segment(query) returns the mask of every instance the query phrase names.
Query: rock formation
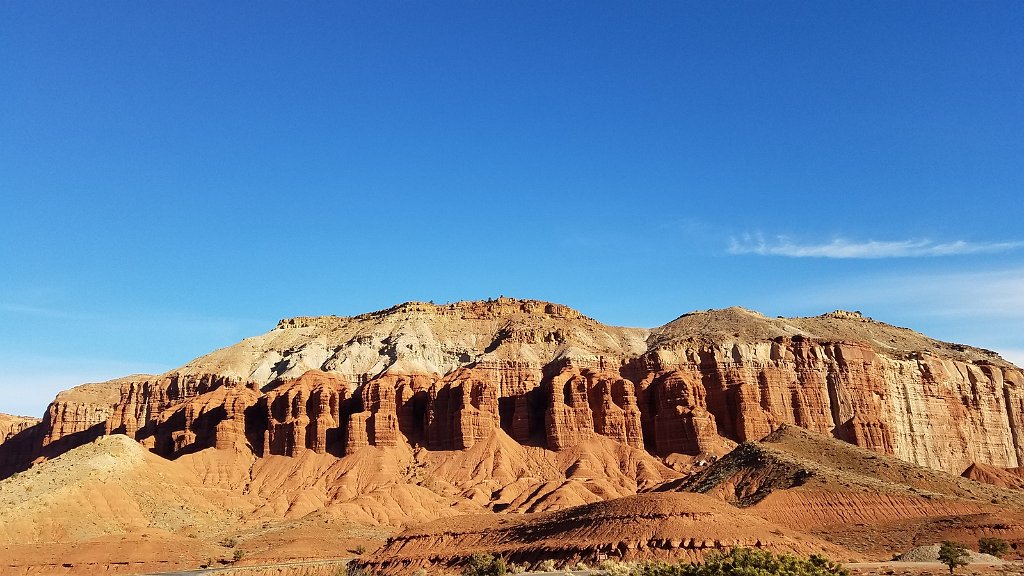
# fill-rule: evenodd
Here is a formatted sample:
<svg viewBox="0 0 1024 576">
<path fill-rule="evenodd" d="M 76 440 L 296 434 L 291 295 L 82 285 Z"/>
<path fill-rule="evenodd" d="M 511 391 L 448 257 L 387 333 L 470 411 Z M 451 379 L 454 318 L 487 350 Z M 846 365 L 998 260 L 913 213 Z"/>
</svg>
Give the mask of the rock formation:
<svg viewBox="0 0 1024 576">
<path fill-rule="evenodd" d="M 607 327 L 565 306 L 535 301 L 501 299 L 440 305 L 411 303 L 356 317 L 305 317 L 282 320 L 275 330 L 217 351 L 161 376 L 136 376 L 80 387 L 57 396 L 41 424 L 41 446 L 74 446 L 102 434 L 125 433 L 164 457 L 209 447 L 249 450 L 254 454 L 295 456 L 306 450 L 343 456 L 365 447 L 421 446 L 431 450 L 467 450 L 499 429 L 520 443 L 562 451 L 600 436 L 660 456 L 720 453 L 727 444 L 760 438 L 788 423 L 919 464 L 959 474 L 972 463 L 1013 469 L 1024 462 L 1024 373 L 989 351 L 941 342 L 846 311 L 809 318 L 773 319 L 741 308 L 690 313 L 654 330 Z"/>
<path fill-rule="evenodd" d="M 1000 487 L 1020 490 L 1024 491 L 1024 467 L 1010 468 L 1007 469 L 981 464 L 974 463 L 963 472 L 962 476 L 969 479 Z"/>
<path fill-rule="evenodd" d="M 0 420 L 0 501 L 9 502 L 11 535 L 21 555 L 64 541 L 58 557 L 85 546 L 106 550 L 105 536 L 158 527 L 133 541 L 133 550 L 151 540 L 169 550 L 194 541 L 195 553 L 234 553 L 211 543 L 230 535 L 261 538 L 263 558 L 284 558 L 280 538 L 316 544 L 321 555 L 336 553 L 335 522 L 350 523 L 357 535 L 373 530 L 378 543 L 401 528 L 439 520 L 432 528 L 415 528 L 388 544 L 372 565 L 397 574 L 425 564 L 450 564 L 475 547 L 532 563 L 543 556 L 590 561 L 598 554 L 624 558 L 701 558 L 706 551 L 741 543 L 781 550 L 849 550 L 882 558 L 884 549 L 920 544 L 923 537 L 969 539 L 992 533 L 1024 546 L 1024 495 L 960 478 L 960 474 L 1014 489 L 1024 458 L 1024 374 L 992 352 L 938 341 L 852 313 L 832 313 L 810 318 L 770 318 L 739 308 L 691 313 L 653 330 L 605 326 L 561 305 L 505 299 L 440 305 L 411 303 L 351 318 L 326 317 L 285 319 L 274 329 L 157 376 L 137 375 L 59 393 L 40 422 Z M 44 521 L 55 493 L 74 496 L 57 523 Z M 135 461 L 130 477 L 110 477 L 110 455 Z M 70 491 L 45 475 L 75 469 Z M 707 496 L 647 493 L 680 489 L 708 492 Z M 7 562 L 2 570 L 24 573 L 37 567 Z M 182 493 L 198 499 L 201 511 L 177 500 Z M 311 556 L 304 543 L 288 558 Z M 18 516 L 32 502 L 32 516 Z"/>
<path fill-rule="evenodd" d="M 4 414 L 0 414 L 0 444 L 8 440 L 27 429 L 41 422 L 36 418 Z"/>
<path fill-rule="evenodd" d="M 261 410 L 257 413 L 266 415 L 265 429 L 263 433 L 262 454 L 267 455 L 273 454 L 294 456 L 306 450 L 322 454 L 327 452 L 329 446 L 337 448 L 341 441 L 342 410 L 349 393 L 346 382 L 334 376 L 320 372 L 310 371 L 299 378 L 285 383 L 269 392 L 259 400 Z"/>
</svg>

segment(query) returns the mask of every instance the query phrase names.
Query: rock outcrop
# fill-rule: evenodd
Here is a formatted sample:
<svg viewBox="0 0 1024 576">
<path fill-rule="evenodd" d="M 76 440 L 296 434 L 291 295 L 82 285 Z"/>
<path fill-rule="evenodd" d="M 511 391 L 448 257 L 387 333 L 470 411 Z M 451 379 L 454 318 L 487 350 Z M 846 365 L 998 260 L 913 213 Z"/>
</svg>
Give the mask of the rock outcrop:
<svg viewBox="0 0 1024 576">
<path fill-rule="evenodd" d="M 0 444 L 29 428 L 41 422 L 36 418 L 4 414 L 0 414 Z"/>
<path fill-rule="evenodd" d="M 413 302 L 357 317 L 303 317 L 281 321 L 275 330 L 217 351 L 161 376 L 138 376 L 80 387 L 57 396 L 41 424 L 42 445 L 76 445 L 102 434 L 125 433 L 164 457 L 208 447 L 249 450 L 254 454 L 295 456 L 307 450 L 343 456 L 366 446 L 466 450 L 500 430 L 522 444 L 562 451 L 600 436 L 662 457 L 721 453 L 731 443 L 758 439 L 788 423 L 922 465 L 960 474 L 971 462 L 1008 469 L 1024 465 L 1024 373 L 992 352 L 946 343 L 844 311 L 810 318 L 771 318 L 739 308 L 690 313 L 654 330 L 607 327 L 565 306 L 535 301 L 503 299 L 440 305 Z"/>
<path fill-rule="evenodd" d="M 320 454 L 328 452 L 329 446 L 337 451 L 341 442 L 342 415 L 343 405 L 349 401 L 347 384 L 344 380 L 321 372 L 311 371 L 297 379 L 283 384 L 269 392 L 259 400 L 261 409 L 257 413 L 266 415 L 265 429 L 263 433 L 262 454 L 267 455 L 273 454 L 295 456 L 308 449 Z"/>
<path fill-rule="evenodd" d="M 962 476 L 969 479 L 1004 488 L 1020 490 L 1024 491 L 1024 467 L 1010 468 L 1007 469 L 981 464 L 974 463 L 963 472 Z"/>
<path fill-rule="evenodd" d="M 650 409 L 645 434 L 647 448 L 661 454 L 677 449 L 670 434 L 679 427 L 658 428 L 666 410 L 671 421 L 680 409 L 710 412 L 719 435 L 738 441 L 757 440 L 784 424 L 792 424 L 915 463 L 960 474 L 972 461 L 1013 468 L 1024 461 L 1024 449 L 1018 431 L 1024 429 L 1024 373 L 987 351 L 933 341 L 913 332 L 847 313 L 800 319 L 769 319 L 749 311 L 731 309 L 685 316 L 655 331 L 650 351 L 641 357 L 637 371 L 656 376 L 644 395 Z M 659 375 L 674 374 L 660 383 Z M 671 443 L 660 447 L 659 438 Z"/>
<path fill-rule="evenodd" d="M 563 560 L 701 558 L 708 551 L 741 544 L 806 553 L 825 550 L 840 558 L 848 551 L 878 559 L 926 538 L 969 540 L 993 534 L 1024 547 L 1024 497 L 1021 492 L 979 484 L 959 474 L 1013 488 L 1024 460 L 1024 377 L 1021 370 L 986 350 L 941 342 L 849 312 L 807 318 L 770 318 L 739 308 L 687 314 L 655 330 L 607 327 L 561 305 L 502 298 L 444 305 L 410 303 L 355 317 L 297 318 L 159 376 L 140 375 L 78 387 L 58 395 L 40 422 L 0 423 L 0 499 L 9 504 L 8 539 L 29 552 L 63 541 L 56 557 L 146 528 L 130 548 L 153 540 L 161 551 L 184 545 L 207 557 L 222 536 L 244 548 L 260 537 L 274 558 L 309 558 L 311 537 L 334 554 L 341 524 L 364 537 L 370 527 L 381 543 L 388 533 L 429 522 L 392 539 L 369 563 L 390 573 L 409 573 L 419 565 L 450 565 L 478 549 L 531 564 L 546 556 Z M 297 547 L 281 557 L 284 532 Z M 701 491 L 707 495 L 650 492 Z"/>
</svg>

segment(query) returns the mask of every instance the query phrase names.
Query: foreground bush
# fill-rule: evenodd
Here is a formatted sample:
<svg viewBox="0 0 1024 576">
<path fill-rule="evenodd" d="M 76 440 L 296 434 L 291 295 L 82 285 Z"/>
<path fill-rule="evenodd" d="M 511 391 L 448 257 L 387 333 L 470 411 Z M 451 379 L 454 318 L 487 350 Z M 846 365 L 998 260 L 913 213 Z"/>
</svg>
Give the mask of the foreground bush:
<svg viewBox="0 0 1024 576">
<path fill-rule="evenodd" d="M 1004 540 L 998 538 L 984 537 L 979 540 L 979 552 L 992 555 L 992 556 L 1001 557 L 1008 553 L 1010 549 L 1009 544 Z"/>
<path fill-rule="evenodd" d="M 633 574 L 637 576 L 848 576 L 848 572 L 840 565 L 816 554 L 807 559 L 789 555 L 776 555 L 768 551 L 746 548 L 733 548 L 728 552 L 709 555 L 704 562 L 699 564 L 658 562 L 635 567 Z"/>
<path fill-rule="evenodd" d="M 505 576 L 508 572 L 504 561 L 501 557 L 496 558 L 489 554 L 478 553 L 472 556 L 462 572 L 463 576 Z"/>
</svg>

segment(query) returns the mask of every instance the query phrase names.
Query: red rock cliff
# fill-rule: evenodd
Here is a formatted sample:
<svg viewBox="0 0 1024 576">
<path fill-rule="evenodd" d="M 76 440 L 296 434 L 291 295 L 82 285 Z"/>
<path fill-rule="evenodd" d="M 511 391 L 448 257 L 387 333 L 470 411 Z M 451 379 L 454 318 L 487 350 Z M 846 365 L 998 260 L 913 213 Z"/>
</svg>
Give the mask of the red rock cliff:
<svg viewBox="0 0 1024 576">
<path fill-rule="evenodd" d="M 42 445 L 98 433 L 127 433 L 163 456 L 210 447 L 292 456 L 307 450 L 341 456 L 367 446 L 423 446 L 432 450 L 466 450 L 500 429 L 516 440 L 561 451 L 600 435 L 661 456 L 715 452 L 725 439 L 739 441 L 761 438 L 787 422 L 915 463 L 959 473 L 975 462 L 1009 469 L 1024 464 L 1024 380 L 1020 370 L 985 350 L 940 342 L 850 313 L 833 313 L 814 318 L 772 319 L 741 309 L 691 313 L 655 330 L 607 327 L 562 305 L 504 299 L 444 305 L 412 303 L 352 318 L 325 317 L 282 320 L 277 329 L 216 352 L 160 377 L 132 377 L 57 397 L 44 419 Z"/>
</svg>

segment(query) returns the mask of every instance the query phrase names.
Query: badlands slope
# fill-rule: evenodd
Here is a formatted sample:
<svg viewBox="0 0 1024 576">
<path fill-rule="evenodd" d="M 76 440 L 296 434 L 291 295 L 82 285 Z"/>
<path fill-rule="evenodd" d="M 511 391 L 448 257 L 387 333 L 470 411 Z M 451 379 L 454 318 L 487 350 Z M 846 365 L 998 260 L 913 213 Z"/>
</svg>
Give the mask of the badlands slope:
<svg viewBox="0 0 1024 576">
<path fill-rule="evenodd" d="M 657 329 L 608 327 L 563 305 L 501 298 L 441 305 L 410 303 L 355 317 L 305 317 L 282 320 L 274 330 L 204 356 L 166 374 L 129 376 L 60 393 L 40 422 L 0 420 L 0 498 L 14 506 L 35 501 L 17 534 L 6 534 L 7 548 L 0 565 L 52 564 L 39 543 L 125 542 L 166 540 L 181 564 L 232 556 L 230 543 L 245 551 L 247 561 L 344 556 L 358 545 L 373 549 L 390 536 L 468 514 L 486 520 L 470 523 L 481 546 L 492 545 L 496 519 L 514 554 L 532 558 L 546 550 L 513 544 L 536 525 L 558 533 L 566 510 L 580 510 L 611 523 L 602 506 L 642 492 L 660 516 L 645 524 L 646 544 L 616 539 L 572 533 L 592 548 L 557 548 L 564 557 L 581 557 L 597 545 L 649 554 L 693 555 L 704 549 L 670 544 L 692 538 L 673 519 L 705 510 L 729 523 L 782 529 L 782 537 L 758 528 L 749 533 L 723 533 L 721 542 L 759 540 L 766 546 L 788 546 L 793 537 L 849 557 L 880 552 L 851 533 L 834 546 L 822 540 L 828 527 L 848 522 L 891 526 L 902 509 L 920 509 L 922 518 L 990 514 L 993 503 L 1016 510 L 1019 503 L 1004 490 L 990 493 L 958 475 L 1002 479 L 1024 463 L 1024 374 L 988 350 L 944 343 L 852 313 L 836 312 L 812 318 L 770 318 L 741 308 L 689 313 Z M 796 452 L 801 442 L 830 453 L 852 444 L 905 472 L 943 478 L 931 498 L 897 490 L 906 479 L 881 475 L 853 481 L 849 471 L 817 472 L 830 488 L 814 491 L 792 480 L 813 455 Z M 745 458 L 752 446 L 773 456 L 724 484 L 709 482 L 701 464 L 722 456 L 717 465 Z M 91 470 L 98 457 L 134 463 L 118 473 L 143 490 L 97 484 L 92 475 L 61 470 Z M 96 546 L 90 561 L 126 572 L 145 547 Z M 391 543 L 376 561 L 381 567 L 428 562 L 425 552 Z M 809 524 L 786 516 L 785 497 L 813 503 L 822 517 Z M 648 494 L 667 488 L 708 492 L 709 496 Z M 33 485 L 31 497 L 23 482 L 49 475 L 68 481 Z M 883 484 L 884 503 L 863 496 Z M 756 479 L 767 474 L 791 479 L 779 484 Z M 803 429 L 810 433 L 798 441 L 785 440 Z"/>
<path fill-rule="evenodd" d="M 1003 488 L 915 465 L 790 426 L 784 426 L 760 441 L 744 443 L 705 469 L 682 480 L 670 481 L 655 490 L 691 491 L 713 495 L 775 525 L 803 531 L 877 558 L 884 558 L 886 554 L 948 539 L 970 542 L 981 536 L 996 536 L 1011 542 L 1024 542 L 1024 492 Z"/>
<path fill-rule="evenodd" d="M 364 564 L 383 573 L 404 574 L 423 566 L 454 566 L 473 552 L 501 553 L 506 559 L 536 567 L 541 560 L 552 558 L 570 564 L 581 561 L 591 563 L 601 555 L 630 562 L 671 558 L 698 561 L 711 551 L 735 545 L 806 555 L 816 553 L 841 561 L 887 560 L 897 552 L 950 539 L 976 544 L 979 537 L 999 537 L 1019 546 L 1024 544 L 1024 492 L 1010 490 L 914 465 L 786 424 L 760 441 L 745 442 L 718 460 L 685 477 L 666 482 L 633 496 L 546 513 L 519 516 L 489 515 L 450 518 L 414 527 L 395 536 Z"/>
</svg>

